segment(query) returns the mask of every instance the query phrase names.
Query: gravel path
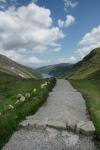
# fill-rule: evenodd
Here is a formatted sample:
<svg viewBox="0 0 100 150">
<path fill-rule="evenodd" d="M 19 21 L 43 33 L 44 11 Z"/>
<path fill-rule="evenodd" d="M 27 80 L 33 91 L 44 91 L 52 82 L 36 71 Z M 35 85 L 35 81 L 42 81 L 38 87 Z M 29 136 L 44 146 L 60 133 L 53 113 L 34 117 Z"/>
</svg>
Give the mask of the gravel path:
<svg viewBox="0 0 100 150">
<path fill-rule="evenodd" d="M 9 141 L 4 147 L 3 150 L 97 150 L 97 149 L 93 141 L 93 137 L 91 136 L 86 137 L 86 136 L 78 134 L 76 134 L 71 131 L 74 131 L 77 124 L 82 121 L 87 122 L 89 121 L 89 117 L 87 112 L 86 109 L 85 102 L 83 98 L 80 93 L 75 90 L 70 84 L 68 81 L 61 79 L 59 80 L 58 80 L 56 85 L 52 92 L 51 92 L 49 97 L 47 101 L 39 110 L 35 115 L 27 117 L 25 121 L 24 121 L 20 124 L 21 128 L 20 130 L 14 133 L 14 134 Z"/>
</svg>

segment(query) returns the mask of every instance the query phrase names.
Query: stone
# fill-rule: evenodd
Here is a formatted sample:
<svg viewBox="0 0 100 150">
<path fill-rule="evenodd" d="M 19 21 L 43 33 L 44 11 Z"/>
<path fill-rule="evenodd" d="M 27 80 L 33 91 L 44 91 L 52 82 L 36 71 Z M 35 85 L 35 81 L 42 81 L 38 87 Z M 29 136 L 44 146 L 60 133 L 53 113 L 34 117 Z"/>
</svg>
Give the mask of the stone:
<svg viewBox="0 0 100 150">
<path fill-rule="evenodd" d="M 68 120 L 66 124 L 67 129 L 70 131 L 74 132 L 76 127 L 76 123 L 70 120 Z"/>
<path fill-rule="evenodd" d="M 79 136 L 74 134 L 72 134 L 68 137 L 64 138 L 64 143 L 65 141 L 66 146 L 71 146 L 76 147 L 74 146 L 78 143 L 79 139 Z"/>
<path fill-rule="evenodd" d="M 47 124 L 47 120 L 39 120 L 29 119 L 31 120 L 26 120 L 20 123 L 19 126 L 22 128 L 26 128 L 31 129 L 29 128 L 33 129 L 31 128 L 42 129 L 46 129 Z"/>
<path fill-rule="evenodd" d="M 48 134 L 49 138 L 49 139 L 53 139 L 51 138 L 55 139 L 59 133 L 60 132 L 55 129 L 49 128 L 49 126 L 46 130 Z"/>
<path fill-rule="evenodd" d="M 62 122 L 63 121 L 50 120 L 47 122 L 47 124 L 49 127 L 61 130 L 65 130 L 66 128 L 66 123 Z"/>
<path fill-rule="evenodd" d="M 84 122 L 82 123 L 81 121 L 81 123 L 77 125 L 77 127 L 80 133 L 84 134 L 85 135 L 90 136 L 95 134 L 95 129 L 94 125 L 92 121 L 86 121 L 88 122 Z"/>
<path fill-rule="evenodd" d="M 70 137 L 71 135 L 71 133 L 67 131 L 63 130 L 62 133 L 62 137 Z"/>
<path fill-rule="evenodd" d="M 47 121 L 43 120 L 41 121 L 39 121 L 37 122 L 35 127 L 38 129 L 46 129 L 47 123 Z"/>
<path fill-rule="evenodd" d="M 38 121 L 39 120 L 30 120 L 32 121 L 28 120 L 26 120 L 22 122 L 19 124 L 19 127 L 24 128 L 29 128 L 27 127 L 35 128 Z"/>
<path fill-rule="evenodd" d="M 84 121 L 80 121 L 76 126 L 76 133 L 79 134 L 80 133 L 80 129 L 82 125 L 83 126 L 86 122 Z"/>
</svg>

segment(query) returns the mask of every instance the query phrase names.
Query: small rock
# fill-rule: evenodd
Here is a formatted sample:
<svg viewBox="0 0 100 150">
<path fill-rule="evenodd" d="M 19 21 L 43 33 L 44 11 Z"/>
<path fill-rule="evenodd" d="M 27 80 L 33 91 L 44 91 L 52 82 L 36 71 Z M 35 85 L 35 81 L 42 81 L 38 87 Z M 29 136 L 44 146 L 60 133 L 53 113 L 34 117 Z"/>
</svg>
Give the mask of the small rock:
<svg viewBox="0 0 100 150">
<path fill-rule="evenodd" d="M 69 137 L 71 136 L 71 133 L 67 131 L 64 131 L 63 129 L 62 133 L 62 137 L 66 137 L 64 136 Z"/>
<path fill-rule="evenodd" d="M 40 129 L 46 129 L 46 123 L 45 123 L 41 121 L 40 121 L 36 123 L 35 128 Z"/>
<path fill-rule="evenodd" d="M 89 136 L 94 135 L 95 131 L 95 128 L 92 122 L 93 121 L 86 121 L 88 122 L 84 122 L 86 123 L 80 126 L 80 132 L 84 134 L 85 135 Z"/>
<path fill-rule="evenodd" d="M 49 139 L 55 138 L 53 139 L 55 139 L 59 133 L 60 132 L 55 129 L 49 128 L 49 126 L 46 130 L 48 133 Z"/>
<path fill-rule="evenodd" d="M 66 123 L 65 123 L 61 121 L 51 120 L 47 122 L 47 124 L 48 126 L 56 129 L 61 129 L 59 130 L 63 129 L 66 129 Z"/>
<path fill-rule="evenodd" d="M 79 139 L 79 136 L 77 135 L 72 134 L 71 136 L 70 134 L 70 136 L 63 139 L 67 147 L 68 146 L 74 146 L 78 143 Z"/>
<path fill-rule="evenodd" d="M 68 130 L 74 132 L 76 127 L 76 123 L 72 122 L 74 121 L 69 120 L 66 125 Z"/>
<path fill-rule="evenodd" d="M 76 126 L 76 133 L 79 134 L 80 133 L 80 129 L 82 125 L 83 126 L 86 122 L 84 121 L 80 121 Z"/>
<path fill-rule="evenodd" d="M 22 122 L 18 125 L 22 128 L 30 128 L 28 127 L 35 128 L 36 127 L 38 120 L 26 120 Z"/>
</svg>

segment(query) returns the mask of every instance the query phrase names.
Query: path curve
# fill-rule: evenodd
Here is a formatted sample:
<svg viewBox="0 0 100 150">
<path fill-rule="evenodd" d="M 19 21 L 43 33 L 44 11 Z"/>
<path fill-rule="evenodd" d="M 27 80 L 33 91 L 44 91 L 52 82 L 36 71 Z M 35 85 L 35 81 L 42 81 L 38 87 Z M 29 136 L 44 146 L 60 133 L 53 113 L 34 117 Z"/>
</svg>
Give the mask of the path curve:
<svg viewBox="0 0 100 150">
<path fill-rule="evenodd" d="M 27 117 L 25 121 L 24 121 L 20 124 L 21 128 L 20 130 L 14 133 L 14 134 L 9 141 L 3 148 L 3 150 L 97 150 L 97 149 L 93 141 L 93 136 L 95 129 L 92 122 L 91 123 L 86 109 L 86 107 L 85 102 L 83 98 L 80 93 L 75 90 L 68 81 L 62 79 L 58 79 L 55 87 L 52 92 L 51 92 L 47 101 L 39 110 L 35 115 Z M 86 136 L 78 133 L 81 131 L 83 134 L 87 134 L 92 136 Z"/>
</svg>

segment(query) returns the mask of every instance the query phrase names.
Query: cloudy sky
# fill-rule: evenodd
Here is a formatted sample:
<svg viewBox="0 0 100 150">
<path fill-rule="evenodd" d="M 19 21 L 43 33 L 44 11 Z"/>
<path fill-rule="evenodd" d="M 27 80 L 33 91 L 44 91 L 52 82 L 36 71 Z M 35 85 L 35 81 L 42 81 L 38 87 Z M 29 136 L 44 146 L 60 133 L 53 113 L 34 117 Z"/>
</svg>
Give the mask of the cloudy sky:
<svg viewBox="0 0 100 150">
<path fill-rule="evenodd" d="M 16 61 L 25 65 L 33 67 L 37 67 L 50 64 L 61 63 L 65 62 L 68 63 L 74 63 L 81 59 L 93 49 L 93 48 L 100 47 L 100 0 L 0 0 L 0 53 L 7 56 L 12 59 Z"/>
</svg>

